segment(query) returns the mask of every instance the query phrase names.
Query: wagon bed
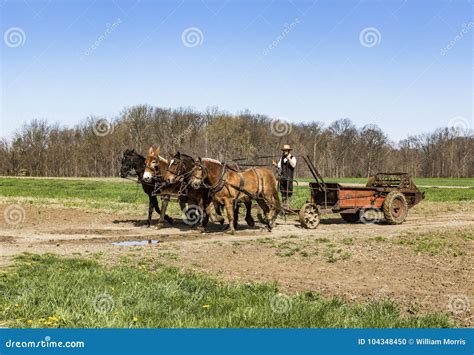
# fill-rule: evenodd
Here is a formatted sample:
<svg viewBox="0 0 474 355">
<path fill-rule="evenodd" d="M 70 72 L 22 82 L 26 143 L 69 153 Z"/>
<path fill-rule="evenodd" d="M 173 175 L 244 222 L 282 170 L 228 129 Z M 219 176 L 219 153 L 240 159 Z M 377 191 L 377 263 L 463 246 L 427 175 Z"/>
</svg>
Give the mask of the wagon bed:
<svg viewBox="0 0 474 355">
<path fill-rule="evenodd" d="M 387 224 L 400 224 L 405 221 L 409 209 L 418 203 L 423 199 L 423 195 L 414 183 L 411 177 L 405 173 L 379 173 L 369 178 L 366 186 L 346 186 L 334 182 L 326 183 L 308 157 L 303 157 L 316 181 L 310 183 L 310 198 L 307 202 L 299 211 L 300 221 L 304 227 L 312 229 L 318 227 L 321 213 L 340 213 L 345 222 L 355 223 L 360 221 L 364 223 L 373 223 L 379 220 L 382 213 Z"/>
</svg>

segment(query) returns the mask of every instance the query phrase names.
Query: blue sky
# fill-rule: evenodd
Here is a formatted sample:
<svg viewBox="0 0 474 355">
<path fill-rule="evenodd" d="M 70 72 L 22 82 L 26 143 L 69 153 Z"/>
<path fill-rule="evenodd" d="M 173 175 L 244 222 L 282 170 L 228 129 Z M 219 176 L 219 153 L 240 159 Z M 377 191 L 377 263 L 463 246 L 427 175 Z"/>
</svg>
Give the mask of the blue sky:
<svg viewBox="0 0 474 355">
<path fill-rule="evenodd" d="M 448 126 L 453 118 L 463 116 L 472 126 L 473 32 L 473 2 L 465 1 L 341 1 L 286 0 L 264 1 L 223 1 L 79 0 L 68 1 L 0 0 L 2 17 L 1 84 L 2 94 L 0 136 L 9 136 L 25 122 L 37 118 L 72 126 L 90 115 L 113 117 L 125 107 L 145 103 L 162 107 L 190 106 L 200 110 L 213 105 L 233 113 L 246 109 L 295 122 L 316 121 L 327 123 L 346 116 L 359 126 L 376 123 L 394 140 Z"/>
</svg>

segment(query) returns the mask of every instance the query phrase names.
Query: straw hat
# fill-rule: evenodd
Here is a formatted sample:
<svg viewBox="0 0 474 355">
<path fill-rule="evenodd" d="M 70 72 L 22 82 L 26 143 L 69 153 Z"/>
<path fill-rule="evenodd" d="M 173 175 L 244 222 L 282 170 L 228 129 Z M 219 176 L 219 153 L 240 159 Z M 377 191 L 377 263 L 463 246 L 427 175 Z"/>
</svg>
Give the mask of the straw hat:
<svg viewBox="0 0 474 355">
<path fill-rule="evenodd" d="M 286 144 L 285 143 L 281 149 L 283 151 L 290 151 L 293 149 L 289 146 L 291 145 Z"/>
</svg>

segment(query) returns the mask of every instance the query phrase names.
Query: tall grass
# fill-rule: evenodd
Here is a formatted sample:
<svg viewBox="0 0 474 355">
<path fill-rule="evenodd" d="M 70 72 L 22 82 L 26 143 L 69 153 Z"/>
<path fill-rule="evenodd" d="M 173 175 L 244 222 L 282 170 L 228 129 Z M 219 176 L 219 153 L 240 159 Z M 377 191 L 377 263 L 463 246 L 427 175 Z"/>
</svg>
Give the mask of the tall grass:
<svg viewBox="0 0 474 355">
<path fill-rule="evenodd" d="M 206 276 L 181 272 L 155 263 L 138 265 L 120 264 L 112 268 L 107 268 L 91 260 L 61 258 L 51 255 L 34 255 L 26 254 L 17 258 L 16 265 L 0 276 L 0 314 L 6 325 L 18 327 L 449 327 L 454 325 L 445 314 L 417 315 L 402 316 L 396 305 L 390 301 L 374 302 L 363 304 L 349 304 L 339 298 L 324 298 L 312 293 L 290 297 L 280 294 L 274 284 L 254 284 L 224 283 Z"/>
</svg>

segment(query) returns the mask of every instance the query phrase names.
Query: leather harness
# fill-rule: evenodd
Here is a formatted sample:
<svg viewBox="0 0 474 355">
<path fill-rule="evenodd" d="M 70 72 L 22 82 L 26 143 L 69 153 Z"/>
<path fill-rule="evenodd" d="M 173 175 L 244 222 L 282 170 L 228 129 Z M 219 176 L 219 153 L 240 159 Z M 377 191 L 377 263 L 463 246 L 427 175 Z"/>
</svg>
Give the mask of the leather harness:
<svg viewBox="0 0 474 355">
<path fill-rule="evenodd" d="M 234 204 L 237 202 L 242 193 L 246 195 L 252 199 L 257 199 L 261 197 L 263 192 L 263 178 L 261 174 L 257 169 L 253 168 L 249 169 L 253 171 L 257 178 L 257 189 L 256 194 L 252 194 L 252 193 L 244 189 L 244 185 L 245 181 L 241 171 L 228 167 L 226 163 L 222 163 L 223 166 L 217 183 L 213 186 L 210 189 L 213 194 L 221 190 L 224 186 L 231 187 L 237 190 L 237 194 L 234 199 Z M 226 181 L 227 169 L 234 171 L 238 175 L 239 179 L 239 186 L 230 183 Z"/>
</svg>

